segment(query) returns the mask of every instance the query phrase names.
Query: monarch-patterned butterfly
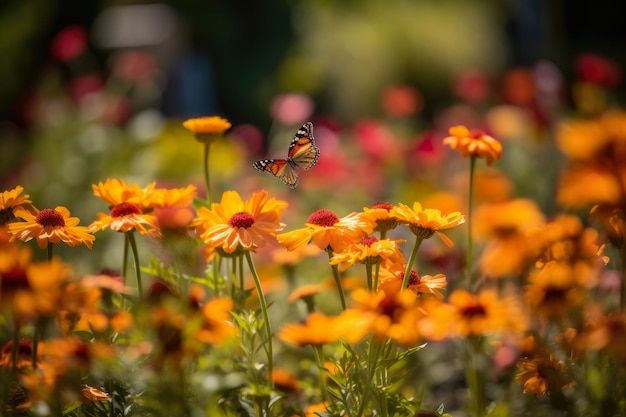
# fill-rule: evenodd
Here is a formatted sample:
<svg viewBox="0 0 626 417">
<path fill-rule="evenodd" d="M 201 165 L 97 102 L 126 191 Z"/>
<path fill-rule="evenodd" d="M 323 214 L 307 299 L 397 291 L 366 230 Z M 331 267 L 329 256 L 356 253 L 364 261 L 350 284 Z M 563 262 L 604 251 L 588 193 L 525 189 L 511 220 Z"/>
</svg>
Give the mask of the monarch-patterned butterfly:
<svg viewBox="0 0 626 417">
<path fill-rule="evenodd" d="M 253 167 L 260 171 L 269 173 L 280 179 L 290 188 L 296 188 L 298 184 L 299 180 L 298 174 L 296 168 L 307 170 L 311 168 L 317 163 L 320 153 L 320 149 L 315 146 L 315 141 L 313 135 L 313 126 L 311 122 L 307 122 L 300 127 L 290 144 L 288 152 L 288 156 L 284 159 L 266 159 L 257 161 L 253 163 Z"/>
</svg>

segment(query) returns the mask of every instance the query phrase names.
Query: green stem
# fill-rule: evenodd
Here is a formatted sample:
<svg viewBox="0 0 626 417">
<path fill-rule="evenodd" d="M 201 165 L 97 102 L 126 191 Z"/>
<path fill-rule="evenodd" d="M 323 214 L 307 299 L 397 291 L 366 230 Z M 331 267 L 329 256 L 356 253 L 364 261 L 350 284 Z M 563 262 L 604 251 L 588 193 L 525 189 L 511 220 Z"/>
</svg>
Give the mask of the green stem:
<svg viewBox="0 0 626 417">
<path fill-rule="evenodd" d="M 322 396 L 324 401 L 329 401 L 330 403 L 330 398 L 326 384 L 325 369 L 325 358 L 322 345 L 312 345 L 314 355 L 318 368 L 320 388 L 322 392 Z"/>
<path fill-rule="evenodd" d="M 366 272 L 366 277 L 368 288 L 370 291 L 374 291 L 374 287 L 372 273 L 372 265 L 370 264 L 365 264 Z"/>
<path fill-rule="evenodd" d="M 140 300 L 144 299 L 143 298 L 143 294 L 141 274 L 139 259 L 137 247 L 135 238 L 134 231 L 130 231 L 125 233 L 128 240 L 133 257 L 135 265 L 135 270 L 137 283 L 138 295 Z"/>
<path fill-rule="evenodd" d="M 483 338 L 480 336 L 470 336 L 467 340 L 467 356 L 466 379 L 469 388 L 470 406 L 470 412 L 472 417 L 483 417 L 485 413 L 484 392 L 484 370 L 481 365 L 482 357 Z"/>
<path fill-rule="evenodd" d="M 260 281 L 249 251 L 245 251 L 246 259 L 255 284 L 261 308 L 265 323 L 265 327 L 267 332 L 267 340 L 266 351 L 268 359 L 268 379 L 270 386 L 273 386 L 272 376 L 273 372 L 273 359 L 272 336 L 272 332 L 268 313 L 268 309 Z"/>
<path fill-rule="evenodd" d="M 380 266 L 381 262 L 380 261 L 376 263 L 374 276 L 374 280 L 373 291 L 377 291 L 378 290 L 379 276 L 380 270 Z"/>
<path fill-rule="evenodd" d="M 48 242 L 47 249 L 47 258 L 48 262 L 51 262 L 53 257 L 53 244 L 49 243 Z"/>
<path fill-rule="evenodd" d="M 344 293 L 342 284 L 339 272 L 338 265 L 331 265 L 331 268 L 334 280 L 336 284 L 343 310 L 346 310 L 347 306 Z M 333 255 L 333 251 L 329 248 L 327 252 L 329 256 L 329 260 Z"/>
<path fill-rule="evenodd" d="M 416 240 L 408 261 L 405 271 L 401 288 L 402 291 L 407 288 L 412 268 L 415 261 L 418 250 L 424 238 L 416 235 Z"/>
<path fill-rule="evenodd" d="M 477 157 L 473 154 L 470 158 L 470 162 L 468 206 L 467 227 L 468 227 L 467 238 L 467 268 L 469 280 L 469 285 L 468 289 L 472 289 L 475 283 L 475 276 L 473 268 L 473 248 L 472 225 L 473 190 L 474 176 L 476 161 Z"/>
<path fill-rule="evenodd" d="M 210 146 L 210 142 L 204 142 L 204 159 L 203 161 L 204 175 L 206 190 L 206 196 L 209 207 L 212 203 L 211 193 L 210 180 L 209 168 Z"/>
</svg>

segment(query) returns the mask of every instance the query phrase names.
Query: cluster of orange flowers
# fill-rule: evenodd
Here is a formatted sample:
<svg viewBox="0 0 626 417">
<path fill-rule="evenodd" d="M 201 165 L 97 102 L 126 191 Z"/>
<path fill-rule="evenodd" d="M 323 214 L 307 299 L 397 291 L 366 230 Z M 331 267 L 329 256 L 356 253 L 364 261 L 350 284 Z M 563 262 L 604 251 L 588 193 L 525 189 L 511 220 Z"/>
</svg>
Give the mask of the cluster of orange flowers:
<svg viewBox="0 0 626 417">
<path fill-rule="evenodd" d="M 212 287 L 213 297 L 207 295 L 208 285 L 172 283 L 161 276 L 144 290 L 138 276 L 137 288 L 127 285 L 123 273 L 76 277 L 71 267 L 52 255 L 53 244 L 93 247 L 96 233 L 108 229 L 124 233 L 133 245 L 133 232 L 158 241 L 174 229 L 196 238 L 198 253 L 206 266 L 216 259 L 234 258 L 270 245 L 297 252 L 311 243 L 325 253 L 335 275 L 364 264 L 367 279 L 351 292 L 351 300 L 338 315 L 326 315 L 309 302 L 305 321 L 288 323 L 277 332 L 278 339 L 299 347 L 310 345 L 317 349 L 341 341 L 354 345 L 370 335 L 374 344 L 392 341 L 400 348 L 412 348 L 424 342 L 457 339 L 494 342 L 485 349 L 514 351 L 514 358 L 501 366 L 518 365 L 517 377 L 525 393 L 550 394 L 576 384 L 569 371 L 570 364 L 583 363 L 588 353 L 606 353 L 620 366 L 626 364 L 623 342 L 626 338 L 626 316 L 619 308 L 598 303 L 590 294 L 600 291 L 601 275 L 607 262 L 600 234 L 573 215 L 561 215 L 548 221 L 532 200 L 506 199 L 478 206 L 473 219 L 472 237 L 482 246 L 475 272 L 480 279 L 473 287 L 457 288 L 444 296 L 448 284 L 445 274 L 424 275 L 413 269 L 420 244 L 436 234 L 448 248 L 454 243 L 444 232 L 467 222 L 465 216 L 457 211 L 447 214 L 416 202 L 412 206 L 382 202 L 342 217 L 324 208 L 311 213 L 304 227 L 286 232 L 281 217 L 288 204 L 260 190 L 245 201 L 235 190 L 223 193 L 220 202 L 194 208 L 195 186 L 174 189 L 157 188 L 155 182 L 143 188 L 118 178 L 93 185 L 94 195 L 110 205 L 109 213 L 100 213 L 90 226 L 81 226 L 65 207 L 37 210 L 21 186 L 0 193 L 0 298 L 4 324 L 12 338 L 2 348 L 0 366 L 12 375 L 7 409 L 20 410 L 61 393 L 66 401 L 102 401 L 110 398 L 101 380 L 96 388 L 82 383 L 98 363 L 140 359 L 157 371 L 166 366 L 182 372 L 185 362 L 204 354 L 206 347 L 231 341 L 240 334 L 231 314 L 238 313 L 243 304 L 219 293 L 217 286 Z M 563 204 L 597 204 L 593 212 L 603 220 L 613 242 L 623 246 L 624 165 L 620 163 L 626 141 L 626 115 L 608 114 L 597 120 L 564 126 L 559 142 L 570 160 L 558 198 Z M 502 144 L 486 134 L 457 125 L 443 142 L 470 158 L 486 158 L 489 164 L 501 158 Z M 222 118 L 204 118 L 187 121 L 185 125 L 206 143 L 231 125 Z M 30 249 L 18 243 L 33 240 L 49 254 L 47 262 L 34 262 Z M 292 298 L 309 300 L 324 287 L 318 284 L 296 290 Z M 391 233 L 415 238 L 408 261 L 401 250 L 408 239 L 388 238 Z M 115 344 L 120 337 L 129 342 L 139 329 L 146 342 Z M 42 325 L 54 322 L 54 336 L 44 337 Z M 275 369 L 272 377 L 287 379 L 283 370 Z M 579 178 L 596 178 L 592 188 Z M 334 282 L 341 293 L 342 279 Z M 597 141 L 587 140 L 593 134 Z"/>
</svg>

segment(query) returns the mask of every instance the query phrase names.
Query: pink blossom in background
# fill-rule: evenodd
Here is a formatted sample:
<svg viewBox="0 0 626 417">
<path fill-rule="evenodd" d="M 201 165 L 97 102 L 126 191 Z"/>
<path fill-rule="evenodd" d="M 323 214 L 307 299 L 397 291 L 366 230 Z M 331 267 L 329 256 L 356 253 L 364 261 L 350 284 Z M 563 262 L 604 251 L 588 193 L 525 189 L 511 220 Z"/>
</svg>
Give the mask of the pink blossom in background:
<svg viewBox="0 0 626 417">
<path fill-rule="evenodd" d="M 298 125 L 307 121 L 313 113 L 314 109 L 314 104 L 311 98 L 305 94 L 295 93 L 288 93 L 286 94 L 278 95 L 272 102 L 270 108 L 270 113 L 273 119 L 286 126 Z"/>
<path fill-rule="evenodd" d="M 120 78 L 130 82 L 137 82 L 152 75 L 156 68 L 156 63 L 154 58 L 151 54 L 141 51 L 125 51 L 115 55 L 113 59 L 113 73 Z"/>
<path fill-rule="evenodd" d="M 376 159 L 387 160 L 394 159 L 398 156 L 399 150 L 399 146 L 393 134 L 386 125 L 381 122 L 373 120 L 361 120 L 355 124 L 354 130 L 356 142 L 363 152 L 369 156 Z"/>
<path fill-rule="evenodd" d="M 70 81 L 67 88 L 70 97 L 75 103 L 79 103 L 88 95 L 101 91 L 104 84 L 104 79 L 103 75 L 96 73 L 91 73 L 76 78 Z"/>
<path fill-rule="evenodd" d="M 263 133 L 255 126 L 251 124 L 241 124 L 236 126 L 229 132 L 229 136 L 236 138 L 242 143 L 247 150 L 248 154 L 253 155 L 262 155 L 264 147 L 264 140 Z"/>
<path fill-rule="evenodd" d="M 575 68 L 577 76 L 582 80 L 590 83 L 600 85 L 609 88 L 614 88 L 620 85 L 621 83 L 622 76 L 620 68 L 614 61 L 589 52 L 578 57 L 575 62 Z"/>
<path fill-rule="evenodd" d="M 484 102 L 489 98 L 491 91 L 490 81 L 486 73 L 480 70 L 465 70 L 458 73 L 453 81 L 453 91 L 456 97 L 468 103 L 477 104 Z"/>
<path fill-rule="evenodd" d="M 423 107 L 423 98 L 420 92 L 416 89 L 407 85 L 393 85 L 388 87 L 383 91 L 382 98 L 382 105 L 383 109 L 389 116 L 397 118 L 409 117 L 420 112 Z"/>
<path fill-rule="evenodd" d="M 74 59 L 80 55 L 85 51 L 87 44 L 87 35 L 84 27 L 77 25 L 73 25 L 67 27 L 59 32 L 52 40 L 51 45 L 51 54 L 54 59 L 61 62 L 66 62 Z"/>
</svg>

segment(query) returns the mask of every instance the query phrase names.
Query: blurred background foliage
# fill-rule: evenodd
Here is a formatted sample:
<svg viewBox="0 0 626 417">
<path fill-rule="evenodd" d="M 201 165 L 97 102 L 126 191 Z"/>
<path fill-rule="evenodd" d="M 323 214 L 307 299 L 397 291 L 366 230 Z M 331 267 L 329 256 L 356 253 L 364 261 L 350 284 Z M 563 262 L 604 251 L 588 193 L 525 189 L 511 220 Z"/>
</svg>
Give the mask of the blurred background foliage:
<svg viewBox="0 0 626 417">
<path fill-rule="evenodd" d="M 558 174 L 558 156 L 546 138 L 557 118 L 575 108 L 569 86 L 576 78 L 574 63 L 582 53 L 598 54 L 621 67 L 626 59 L 622 48 L 626 35 L 610 1 L 598 0 L 591 5 L 583 1 L 498 0 L 478 2 L 459 0 L 360 0 L 221 1 L 187 0 L 154 2 L 136 1 L 4 0 L 0 5 L 0 183 L 7 190 L 21 183 L 39 209 L 64 205 L 86 225 L 95 218 L 95 212 L 107 210 L 92 194 L 91 184 L 117 176 L 144 186 L 154 180 L 165 186 L 201 183 L 201 148 L 181 126 L 182 119 L 203 115 L 221 114 L 234 124 L 229 136 L 216 145 L 211 159 L 218 191 L 235 188 L 244 194 L 265 187 L 291 201 L 293 220 L 301 221 L 322 204 L 342 215 L 382 199 L 411 203 L 444 188 L 463 189 L 457 174 L 465 163 L 451 155 L 444 157 L 440 140 L 453 123 L 482 128 L 508 143 L 502 168 L 516 182 L 515 194 L 533 197 L 549 213 L 553 191 L 548 180 Z M 297 191 L 289 193 L 280 182 L 251 169 L 251 160 L 283 154 L 300 122 L 313 119 L 322 156 L 316 170 L 306 174 Z M 624 94 L 620 74 L 603 100 L 619 101 Z"/>
</svg>

